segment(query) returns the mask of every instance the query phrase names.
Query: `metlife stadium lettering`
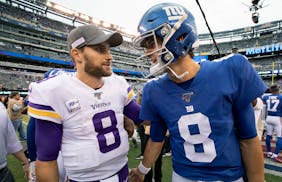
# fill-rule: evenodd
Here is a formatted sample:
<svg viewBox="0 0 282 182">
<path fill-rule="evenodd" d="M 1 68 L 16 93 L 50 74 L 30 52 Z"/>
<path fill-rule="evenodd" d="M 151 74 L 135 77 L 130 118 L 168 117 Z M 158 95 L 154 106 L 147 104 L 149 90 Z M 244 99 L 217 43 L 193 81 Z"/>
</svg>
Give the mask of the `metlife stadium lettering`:
<svg viewBox="0 0 282 182">
<path fill-rule="evenodd" d="M 277 43 L 275 44 L 274 44 L 263 46 L 251 48 L 246 49 L 246 54 L 244 55 L 248 55 L 259 54 L 268 53 L 280 51 L 282 50 L 282 43 Z"/>
</svg>

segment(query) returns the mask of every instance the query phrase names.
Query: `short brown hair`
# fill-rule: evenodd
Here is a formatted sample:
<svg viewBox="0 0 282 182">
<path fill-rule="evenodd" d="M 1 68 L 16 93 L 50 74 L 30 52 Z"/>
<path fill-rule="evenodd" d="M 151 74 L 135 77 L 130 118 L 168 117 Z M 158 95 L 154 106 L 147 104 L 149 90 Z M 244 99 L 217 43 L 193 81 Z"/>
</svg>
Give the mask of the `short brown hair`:
<svg viewBox="0 0 282 182">
<path fill-rule="evenodd" d="M 18 91 L 14 91 L 10 93 L 9 97 L 12 98 L 19 94 L 19 92 Z"/>
</svg>

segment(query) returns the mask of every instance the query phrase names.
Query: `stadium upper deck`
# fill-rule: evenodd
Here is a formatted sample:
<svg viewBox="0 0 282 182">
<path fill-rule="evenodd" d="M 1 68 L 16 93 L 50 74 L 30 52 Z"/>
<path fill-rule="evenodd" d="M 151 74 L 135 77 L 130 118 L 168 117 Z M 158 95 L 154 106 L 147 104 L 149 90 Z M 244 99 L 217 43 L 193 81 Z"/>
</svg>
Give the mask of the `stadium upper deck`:
<svg viewBox="0 0 282 182">
<path fill-rule="evenodd" d="M 0 20 L 0 67 L 1 77 L 5 76 L 13 80 L 11 75 L 20 74 L 29 75 L 18 83 L 9 84 L 11 89 L 26 89 L 29 82 L 39 79 L 43 72 L 53 67 L 62 68 L 72 68 L 73 66 L 66 47 L 66 41 L 67 33 L 76 26 L 89 23 L 95 23 L 106 31 L 110 32 L 115 31 L 119 31 L 123 34 L 125 41 L 120 47 L 111 49 L 114 59 L 113 64 L 114 72 L 126 76 L 127 80 L 139 91 L 146 80 L 142 79 L 142 75 L 133 61 L 141 54 L 132 48 L 131 35 L 121 30 L 118 26 L 95 20 L 93 18 L 78 12 L 65 12 L 61 9 L 56 9 L 53 3 L 47 5 L 45 0 L 0 0 L 0 11 L 1 15 Z M 282 46 L 281 27 L 282 20 L 255 26 L 221 32 L 216 32 L 214 35 L 218 46 L 222 55 L 229 54 L 232 48 L 238 48 L 238 52 L 246 55 L 256 68 L 267 78 L 273 73 L 272 68 L 273 61 L 276 67 L 280 67 L 282 60 L 280 55 Z M 202 34 L 199 36 L 201 45 L 197 51 L 198 57 L 194 57 L 199 61 L 206 60 L 212 60 L 216 55 L 216 50 L 212 42 L 209 34 Z M 280 72 L 278 68 L 276 76 L 280 77 Z"/>
<path fill-rule="evenodd" d="M 25 73 L 29 72 L 33 72 L 36 76 L 24 81 L 20 80 L 19 83 L 27 83 L 25 84 L 9 84 L 12 89 L 20 89 L 18 88 L 26 89 L 28 84 L 35 79 L 38 79 L 38 73 L 42 73 L 49 69 L 54 67 L 61 68 L 72 68 L 73 66 L 66 47 L 66 41 L 67 33 L 75 27 L 74 25 L 70 25 L 47 17 L 47 12 L 58 15 L 60 13 L 47 10 L 47 6 L 33 4 L 26 1 L 6 1 L 0 0 L 0 7 L 1 12 L 0 23 L 0 65 L 2 77 L 11 77 L 11 75 L 22 71 Z M 125 76 L 128 81 L 138 90 L 141 88 L 146 79 L 143 79 L 140 71 L 138 71 L 134 61 L 140 54 L 140 53 L 131 48 L 131 44 L 125 40 L 124 42 L 120 47 L 111 49 L 114 58 L 113 65 L 113 70 L 118 74 Z M 72 22 L 74 23 L 87 24 L 78 19 Z M 30 65 L 27 67 L 22 67 L 22 64 Z M 114 31 L 109 29 L 105 29 L 105 31 Z"/>
<path fill-rule="evenodd" d="M 282 83 L 280 78 L 282 74 L 282 54 L 282 20 L 279 20 L 254 26 L 245 27 L 238 29 L 230 30 L 219 32 L 214 33 L 214 37 L 217 45 L 222 55 L 230 54 L 234 48 L 238 52 L 248 57 L 249 61 L 251 62 L 258 72 L 266 82 L 269 86 L 274 80 L 269 79 L 274 77 L 281 83 Z M 218 57 L 217 51 L 210 35 L 211 34 L 202 34 L 199 36 L 200 40 L 200 46 L 197 52 L 201 55 L 207 55 L 211 61 L 214 57 Z"/>
</svg>

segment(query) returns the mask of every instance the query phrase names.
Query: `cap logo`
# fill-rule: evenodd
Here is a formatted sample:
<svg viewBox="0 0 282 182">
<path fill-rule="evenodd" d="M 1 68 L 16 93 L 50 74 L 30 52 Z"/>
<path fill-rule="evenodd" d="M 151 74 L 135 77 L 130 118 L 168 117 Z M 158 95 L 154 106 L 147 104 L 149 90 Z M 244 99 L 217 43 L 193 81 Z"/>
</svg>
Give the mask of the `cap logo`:
<svg viewBox="0 0 282 182">
<path fill-rule="evenodd" d="M 85 42 L 85 41 L 84 37 L 82 37 L 78 39 L 71 44 L 71 48 L 75 48 L 79 46 L 80 45 Z"/>
<path fill-rule="evenodd" d="M 165 10 L 167 16 L 169 21 L 173 20 L 177 20 L 181 18 L 182 16 L 186 14 L 183 8 L 179 6 L 166 6 L 168 7 L 164 7 L 161 9 Z"/>
</svg>

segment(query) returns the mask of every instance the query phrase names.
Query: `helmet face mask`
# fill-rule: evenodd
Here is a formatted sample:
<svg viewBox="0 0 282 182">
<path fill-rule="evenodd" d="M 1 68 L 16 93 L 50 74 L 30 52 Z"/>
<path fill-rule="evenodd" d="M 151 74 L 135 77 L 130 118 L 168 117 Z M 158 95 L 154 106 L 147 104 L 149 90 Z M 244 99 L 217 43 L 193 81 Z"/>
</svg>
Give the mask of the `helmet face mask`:
<svg viewBox="0 0 282 182">
<path fill-rule="evenodd" d="M 154 50 L 153 52 L 146 52 L 145 55 L 138 58 L 138 62 L 145 57 L 150 57 L 154 54 L 158 53 L 158 58 L 154 65 L 153 63 L 149 74 L 147 77 L 160 75 L 165 71 L 167 66 L 171 63 L 178 60 L 179 57 L 183 57 L 187 55 L 197 44 L 198 40 L 196 28 L 193 15 L 187 10 L 182 6 L 177 4 L 171 3 L 161 3 L 150 8 L 143 16 L 139 24 L 138 28 L 139 36 L 135 38 L 134 42 L 134 46 L 138 48 Z"/>
<path fill-rule="evenodd" d="M 144 58 L 150 59 L 152 57 L 156 55 L 158 60 L 154 63 L 151 62 L 149 72 L 144 74 L 144 72 L 146 72 L 144 67 L 140 69 L 140 65 L 139 68 L 142 72 L 146 78 L 159 75 L 164 73 L 166 69 L 167 65 L 168 65 L 172 62 L 174 57 L 172 53 L 165 47 L 164 42 L 160 37 L 156 35 L 156 32 L 163 32 L 163 36 L 164 35 L 168 34 L 169 30 L 168 25 L 166 24 L 147 32 L 146 33 L 135 38 L 134 43 L 135 47 L 141 49 L 145 52 L 144 55 L 137 58 L 137 63 L 141 63 Z M 154 50 L 150 52 L 145 51 L 148 50 Z M 165 31 L 163 30 L 166 29 Z"/>
</svg>

